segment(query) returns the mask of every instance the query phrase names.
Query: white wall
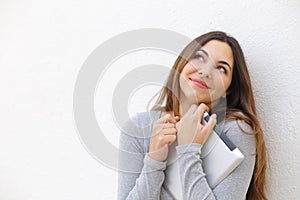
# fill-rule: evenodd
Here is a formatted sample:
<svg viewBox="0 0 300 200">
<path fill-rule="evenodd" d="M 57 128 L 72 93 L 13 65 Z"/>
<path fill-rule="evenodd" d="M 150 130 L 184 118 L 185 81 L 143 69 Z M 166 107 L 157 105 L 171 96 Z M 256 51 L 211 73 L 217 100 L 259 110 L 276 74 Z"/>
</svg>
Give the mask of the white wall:
<svg viewBox="0 0 300 200">
<path fill-rule="evenodd" d="M 186 2 L 177 0 L 143 1 L 134 0 L 126 1 L 117 0 L 110 1 L 54 0 L 50 1 L 32 0 L 1 0 L 0 5 L 0 89 L 1 93 L 0 104 L 0 199 L 11 200 L 47 200 L 116 199 L 117 179 L 116 172 L 100 164 L 85 150 L 76 131 L 73 115 L 73 91 L 76 78 L 82 64 L 91 52 L 103 42 L 116 35 L 130 30 L 144 28 L 160 28 L 172 30 L 192 38 L 211 30 L 223 30 L 235 36 L 240 42 L 248 61 L 255 92 L 258 112 L 265 134 L 269 157 L 268 182 L 268 199 L 297 199 L 300 189 L 300 174 L 299 165 L 300 139 L 299 135 L 300 95 L 299 81 L 300 73 L 300 23 L 300 1 L 296 0 L 285 1 L 281 0 L 256 1 L 196 1 Z M 96 112 L 102 124 L 105 124 L 112 134 L 106 135 L 112 143 L 116 142 L 118 137 L 110 117 L 106 118 L 101 115 L 102 96 L 97 95 Z M 147 89 L 136 94 L 132 100 L 132 104 L 146 101 Z M 151 60 L 138 58 L 136 64 L 133 59 L 119 61 L 125 63 L 131 63 L 136 65 L 145 64 Z M 162 55 L 159 59 L 151 61 L 167 65 L 171 63 L 173 58 L 164 59 Z M 143 104 L 139 104 L 134 111 L 143 109 Z M 107 91 L 114 89 L 106 87 Z"/>
</svg>

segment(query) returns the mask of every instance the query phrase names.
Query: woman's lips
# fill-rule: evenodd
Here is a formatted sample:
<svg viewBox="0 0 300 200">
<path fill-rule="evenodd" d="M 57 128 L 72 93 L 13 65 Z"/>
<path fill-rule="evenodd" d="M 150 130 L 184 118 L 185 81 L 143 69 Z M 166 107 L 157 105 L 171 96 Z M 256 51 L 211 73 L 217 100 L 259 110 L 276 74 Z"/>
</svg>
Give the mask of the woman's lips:
<svg viewBox="0 0 300 200">
<path fill-rule="evenodd" d="M 188 78 L 193 82 L 193 84 L 200 88 L 205 89 L 209 89 L 209 88 L 206 84 L 206 83 L 200 80 L 192 78 Z"/>
</svg>

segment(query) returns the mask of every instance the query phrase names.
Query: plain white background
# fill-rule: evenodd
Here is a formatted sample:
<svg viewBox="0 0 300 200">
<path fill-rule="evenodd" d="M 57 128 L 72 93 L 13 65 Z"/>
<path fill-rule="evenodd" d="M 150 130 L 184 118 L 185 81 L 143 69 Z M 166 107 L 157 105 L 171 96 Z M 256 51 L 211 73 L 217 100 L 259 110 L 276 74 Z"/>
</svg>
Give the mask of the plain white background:
<svg viewBox="0 0 300 200">
<path fill-rule="evenodd" d="M 300 23 L 300 2 L 296 0 L 285 1 L 281 0 L 275 1 L 181 1 L 177 0 L 143 1 L 132 0 L 128 1 L 115 0 L 111 1 L 55 0 L 50 1 L 26 0 L 1 0 L 0 5 L 0 117 L 1 121 L 0 140 L 0 200 L 77 200 L 116 199 L 117 183 L 117 173 L 97 162 L 84 148 L 76 131 L 73 115 L 73 90 L 77 75 L 84 61 L 93 50 L 106 40 L 123 32 L 143 28 L 160 28 L 172 30 L 192 38 L 211 30 L 222 30 L 236 37 L 240 42 L 246 56 L 253 84 L 258 114 L 265 132 L 269 160 L 268 177 L 268 199 L 297 199 L 300 191 L 300 177 L 299 162 L 300 140 L 299 134 L 300 96 L 299 80 L 300 74 Z M 114 85 L 121 76 L 135 67 L 145 64 L 153 63 L 171 66 L 175 58 L 165 53 L 150 51 L 144 51 L 122 58 L 112 66 L 112 71 L 105 76 L 109 81 L 105 88 L 98 87 L 95 100 L 95 111 L 108 139 L 114 144 L 118 144 L 118 131 L 110 115 L 110 95 Z M 129 102 L 130 113 L 144 110 L 146 100 L 159 88 L 145 87 L 133 94 Z"/>
</svg>

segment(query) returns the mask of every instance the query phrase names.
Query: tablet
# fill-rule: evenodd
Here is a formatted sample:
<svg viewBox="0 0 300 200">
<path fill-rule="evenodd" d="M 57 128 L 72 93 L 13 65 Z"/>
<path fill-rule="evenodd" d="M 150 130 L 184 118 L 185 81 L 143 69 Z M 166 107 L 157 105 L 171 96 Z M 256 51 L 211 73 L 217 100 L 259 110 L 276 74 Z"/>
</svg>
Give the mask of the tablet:
<svg viewBox="0 0 300 200">
<path fill-rule="evenodd" d="M 235 169 L 244 159 L 244 155 L 240 151 L 226 135 L 226 134 L 222 132 L 220 128 L 216 125 L 214 129 L 201 149 L 200 156 L 202 160 L 202 165 L 207 181 L 211 188 L 213 188 L 219 183 Z M 204 124 L 208 122 L 210 116 L 206 111 L 204 114 Z"/>
</svg>

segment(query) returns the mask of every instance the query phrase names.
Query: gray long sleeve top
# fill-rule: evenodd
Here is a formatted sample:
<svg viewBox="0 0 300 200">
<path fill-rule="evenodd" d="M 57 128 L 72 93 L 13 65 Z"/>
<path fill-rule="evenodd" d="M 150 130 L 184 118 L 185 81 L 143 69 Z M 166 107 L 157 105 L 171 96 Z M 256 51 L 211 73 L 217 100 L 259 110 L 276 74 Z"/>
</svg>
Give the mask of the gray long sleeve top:
<svg viewBox="0 0 300 200">
<path fill-rule="evenodd" d="M 137 199 L 150 200 L 160 199 L 164 200 L 175 199 L 168 188 L 166 174 L 168 174 L 168 165 L 167 161 L 161 162 L 152 159 L 148 156 L 149 148 L 151 143 L 152 129 L 152 124 L 160 117 L 161 111 L 152 111 L 150 112 L 138 113 L 135 117 L 127 121 L 123 126 L 121 131 L 119 147 L 120 151 L 119 156 L 118 196 L 118 199 L 137 200 Z M 182 194 L 182 199 L 186 200 L 201 199 L 212 199 L 237 200 L 246 199 L 246 195 L 251 179 L 255 162 L 255 154 L 256 148 L 254 136 L 245 134 L 240 130 L 239 126 L 246 131 L 250 133 L 251 129 L 244 121 L 238 120 L 226 120 L 223 126 L 223 130 L 226 134 L 245 156 L 243 162 L 230 174 L 214 188 L 210 187 L 206 180 L 205 173 L 202 167 L 202 162 L 200 158 L 202 144 L 179 145 L 175 147 L 178 158 L 179 175 Z M 167 178 L 172 180 L 172 176 Z"/>
</svg>

